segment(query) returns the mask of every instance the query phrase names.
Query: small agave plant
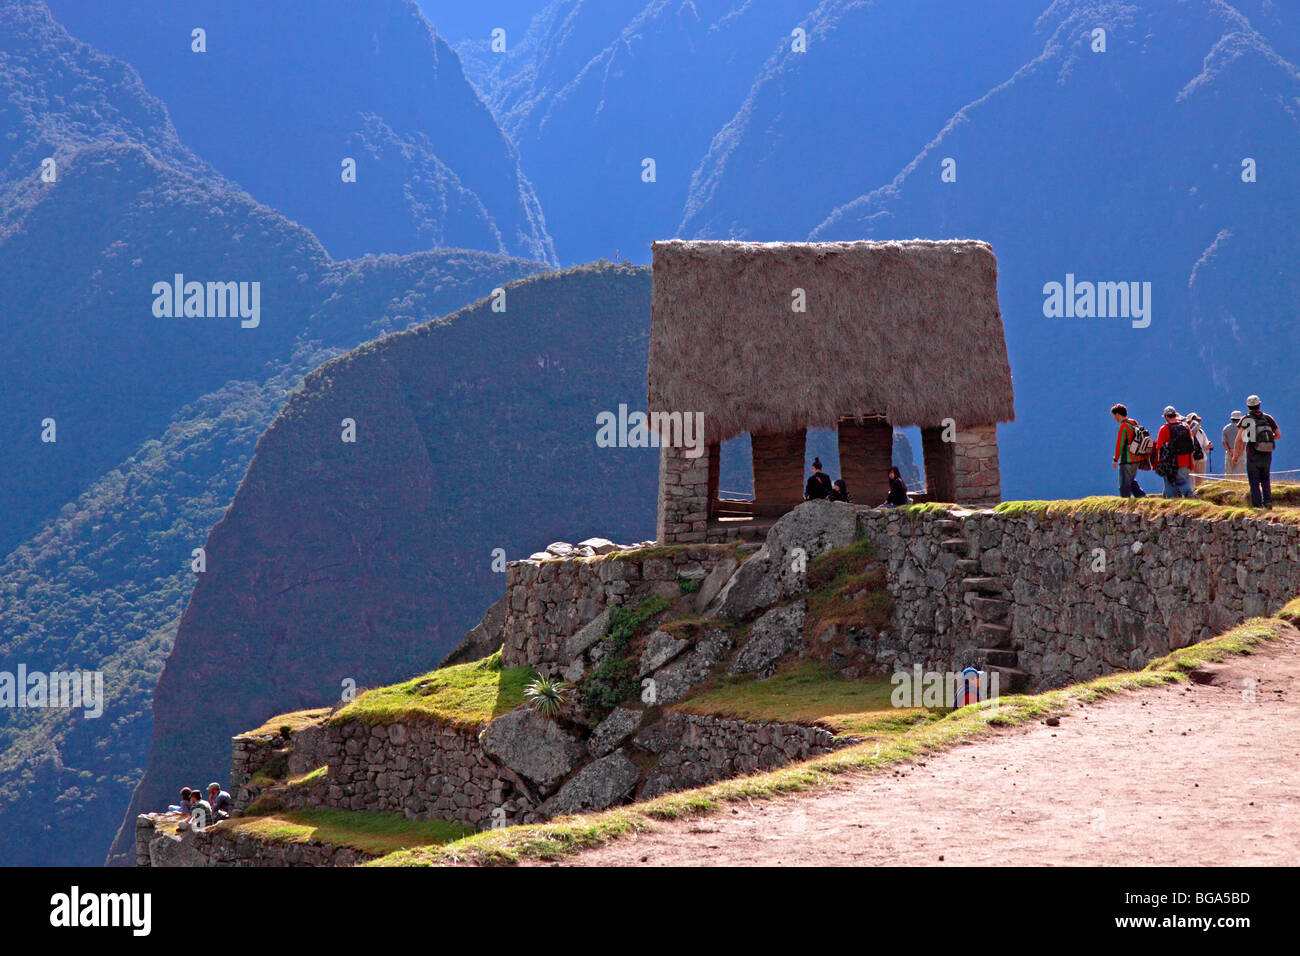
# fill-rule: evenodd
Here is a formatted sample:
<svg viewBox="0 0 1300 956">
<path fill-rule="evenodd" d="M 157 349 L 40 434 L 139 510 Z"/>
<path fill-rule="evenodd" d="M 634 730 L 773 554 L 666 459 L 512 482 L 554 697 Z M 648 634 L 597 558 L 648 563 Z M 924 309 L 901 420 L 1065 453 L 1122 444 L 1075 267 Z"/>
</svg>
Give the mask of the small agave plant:
<svg viewBox="0 0 1300 956">
<path fill-rule="evenodd" d="M 568 694 L 574 686 L 565 680 L 554 680 L 540 676 L 525 687 L 524 693 L 531 710 L 543 717 L 553 719 L 560 715 L 566 704 Z"/>
</svg>

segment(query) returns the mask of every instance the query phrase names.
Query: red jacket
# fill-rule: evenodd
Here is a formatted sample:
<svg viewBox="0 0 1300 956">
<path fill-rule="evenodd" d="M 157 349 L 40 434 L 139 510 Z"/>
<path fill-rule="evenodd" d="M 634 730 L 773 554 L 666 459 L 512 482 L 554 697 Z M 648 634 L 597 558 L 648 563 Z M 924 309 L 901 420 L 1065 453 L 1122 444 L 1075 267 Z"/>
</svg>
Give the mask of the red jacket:
<svg viewBox="0 0 1300 956">
<path fill-rule="evenodd" d="M 1165 444 L 1171 440 L 1170 428 L 1168 422 L 1161 427 L 1155 441 L 1155 446 L 1158 451 Z M 1192 468 L 1192 454 L 1177 455 L 1177 463 L 1180 468 Z"/>
</svg>

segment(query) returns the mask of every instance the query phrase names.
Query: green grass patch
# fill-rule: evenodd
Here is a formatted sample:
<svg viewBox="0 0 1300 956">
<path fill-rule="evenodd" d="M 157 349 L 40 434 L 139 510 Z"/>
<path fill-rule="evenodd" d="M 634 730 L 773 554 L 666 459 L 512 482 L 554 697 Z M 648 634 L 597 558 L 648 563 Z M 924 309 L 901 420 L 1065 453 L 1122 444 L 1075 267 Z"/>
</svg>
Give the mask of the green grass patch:
<svg viewBox="0 0 1300 956">
<path fill-rule="evenodd" d="M 328 766 L 321 766 L 298 777 L 290 779 L 286 782 L 286 786 L 291 787 L 309 786 L 325 779 L 327 775 Z"/>
<path fill-rule="evenodd" d="M 1041 519 L 1056 516 L 1066 516 L 1112 512 L 1132 512 L 1150 515 L 1179 515 L 1206 520 L 1258 520 L 1289 524 L 1300 525 L 1300 508 L 1263 511 L 1237 505 L 1217 503 L 1199 498 L 1167 499 L 1149 495 L 1141 499 L 1125 499 L 1114 496 L 1094 496 L 1080 499 L 1044 501 L 1035 500 L 1002 502 L 993 509 L 995 513 L 1005 515 L 1028 515 Z"/>
<path fill-rule="evenodd" d="M 939 717 L 941 712 L 932 713 L 922 708 L 895 708 L 890 700 L 894 685 L 888 675 L 855 680 L 845 679 L 820 662 L 805 660 L 760 682 L 749 675 L 727 678 L 723 684 L 671 706 L 670 710 L 753 721 L 766 720 L 819 725 L 839 736 L 860 736 L 900 730 Z"/>
<path fill-rule="evenodd" d="M 1277 617 L 1293 625 L 1300 626 L 1300 596 L 1287 603 L 1277 614 Z"/>
<path fill-rule="evenodd" d="M 808 564 L 808 621 L 805 631 L 816 647 L 819 636 L 832 626 L 842 630 L 872 628 L 878 631 L 888 627 L 893 614 L 893 599 L 887 587 L 885 569 L 879 560 L 876 551 L 866 539 L 860 539 L 846 547 L 827 552 Z"/>
<path fill-rule="evenodd" d="M 317 708 L 278 715 L 271 718 L 255 729 L 245 732 L 240 736 L 262 736 L 280 734 L 285 736 L 311 725 L 323 723 L 331 712 L 331 708 Z"/>
<path fill-rule="evenodd" d="M 1186 680 L 1188 672 L 1205 663 L 1221 661 L 1228 654 L 1247 654 L 1260 642 L 1278 637 L 1289 628 L 1282 620 L 1255 618 L 1220 636 L 1177 651 L 1151 662 L 1142 671 L 1120 672 L 1038 695 L 1011 695 L 961 708 L 939 719 L 911 726 L 887 737 L 840 749 L 828 755 L 759 775 L 736 778 L 697 789 L 664 795 L 652 801 L 582 817 L 567 817 L 545 824 L 516 826 L 480 833 L 441 847 L 415 848 L 369 862 L 370 866 L 444 865 L 453 863 L 510 864 L 525 859 L 555 860 L 632 833 L 654 829 L 658 822 L 712 813 L 734 802 L 771 798 L 834 785 L 848 775 L 876 771 L 988 735 L 998 728 L 1027 723 L 1127 691 Z"/>
<path fill-rule="evenodd" d="M 1249 485 L 1244 481 L 1239 482 L 1220 480 L 1205 483 L 1196 489 L 1197 497 L 1201 500 L 1224 506 L 1249 507 Z M 1275 481 L 1270 484 L 1274 507 L 1300 508 L 1300 483 L 1287 481 Z"/>
<path fill-rule="evenodd" d="M 946 514 L 961 507 L 955 504 L 940 502 L 925 502 L 916 504 L 901 506 L 898 510 L 904 515 L 910 518 L 919 518 Z"/>
<path fill-rule="evenodd" d="M 224 828 L 245 833 L 260 841 L 270 843 L 317 843 L 348 847 L 376 856 L 393 853 L 408 848 L 438 846 L 462 839 L 476 831 L 463 824 L 440 820 L 410 820 L 399 814 L 329 809 L 291 810 L 265 816 L 237 818 L 218 824 Z"/>
<path fill-rule="evenodd" d="M 439 669 L 399 684 L 364 691 L 357 699 L 334 714 L 330 722 L 359 721 L 370 725 L 395 723 L 413 720 L 434 721 L 468 729 L 476 728 L 524 703 L 524 688 L 537 676 L 531 667 L 504 668 L 500 650 L 480 660 Z"/>
</svg>

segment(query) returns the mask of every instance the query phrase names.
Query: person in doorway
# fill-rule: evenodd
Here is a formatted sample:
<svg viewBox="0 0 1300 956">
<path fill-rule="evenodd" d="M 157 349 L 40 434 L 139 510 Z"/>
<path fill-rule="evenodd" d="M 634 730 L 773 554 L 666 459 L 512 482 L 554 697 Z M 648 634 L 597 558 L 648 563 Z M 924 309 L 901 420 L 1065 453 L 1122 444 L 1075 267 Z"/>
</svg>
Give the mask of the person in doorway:
<svg viewBox="0 0 1300 956">
<path fill-rule="evenodd" d="M 888 498 L 880 507 L 887 508 L 893 508 L 903 506 L 911 503 L 907 493 L 906 486 L 897 467 L 890 467 L 888 474 L 890 488 Z"/>
<path fill-rule="evenodd" d="M 804 500 L 827 499 L 832 490 L 832 485 L 828 476 L 823 473 L 820 458 L 816 457 L 812 464 L 813 474 L 808 478 L 805 489 Z"/>
</svg>

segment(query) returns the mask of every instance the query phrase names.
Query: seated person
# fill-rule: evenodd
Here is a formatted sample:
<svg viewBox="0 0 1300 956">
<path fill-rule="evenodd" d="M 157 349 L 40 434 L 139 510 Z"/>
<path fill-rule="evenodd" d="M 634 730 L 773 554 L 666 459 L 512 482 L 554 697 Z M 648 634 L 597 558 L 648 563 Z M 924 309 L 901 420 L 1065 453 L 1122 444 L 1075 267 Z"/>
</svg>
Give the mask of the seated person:
<svg viewBox="0 0 1300 956">
<path fill-rule="evenodd" d="M 907 494 L 907 489 L 899 471 L 896 467 L 892 467 L 888 470 L 890 490 L 887 500 L 879 507 L 892 508 L 910 504 L 910 499 Z"/>
<path fill-rule="evenodd" d="M 832 501 L 837 501 L 848 502 L 851 500 L 848 493 L 845 480 L 841 478 L 836 480 L 833 484 L 833 488 L 828 497 Z"/>
<path fill-rule="evenodd" d="M 196 829 L 202 829 L 214 823 L 212 809 L 210 804 L 202 798 L 202 792 L 196 788 L 191 790 L 189 814 L 191 826 Z"/>
<path fill-rule="evenodd" d="M 230 815 L 232 803 L 230 794 L 222 789 L 217 782 L 211 782 L 208 787 L 209 801 L 215 820 L 227 819 Z"/>
<path fill-rule="evenodd" d="M 812 463 L 813 473 L 807 480 L 805 491 L 804 500 L 825 499 L 830 495 L 832 488 L 830 480 L 822 471 L 822 464 L 818 456 Z"/>
</svg>

